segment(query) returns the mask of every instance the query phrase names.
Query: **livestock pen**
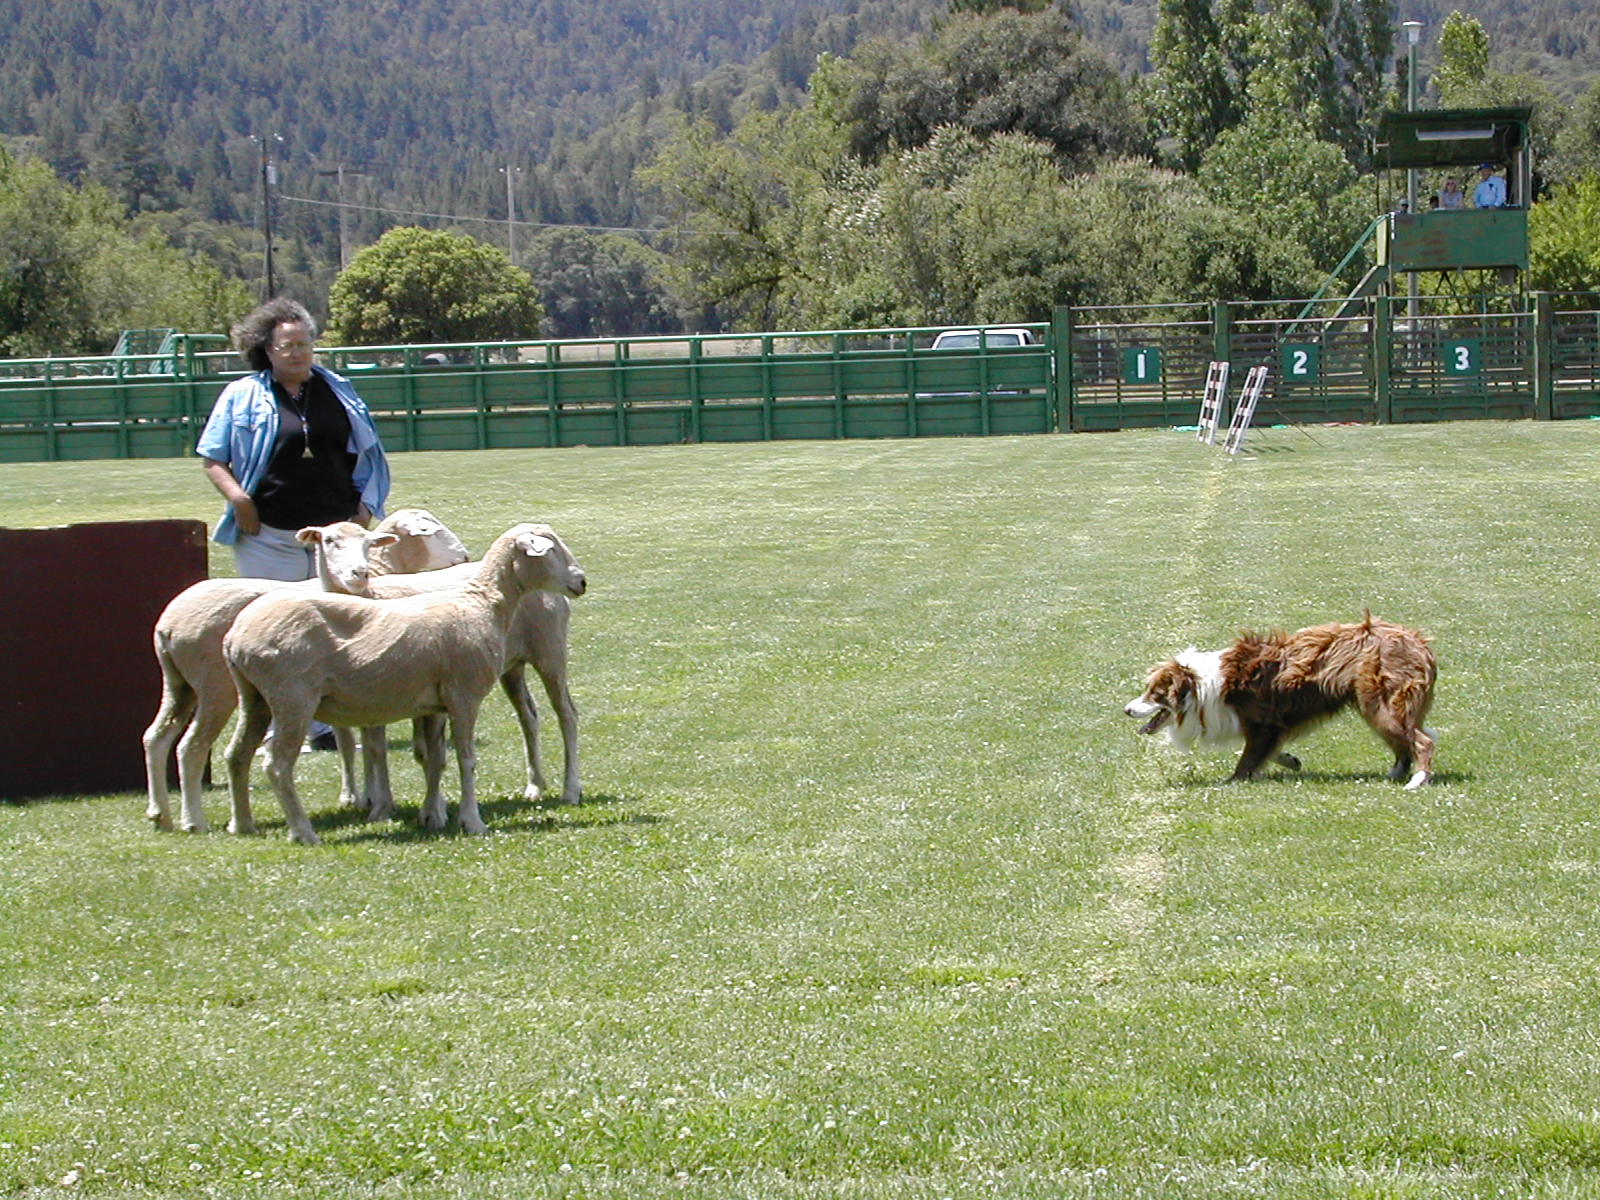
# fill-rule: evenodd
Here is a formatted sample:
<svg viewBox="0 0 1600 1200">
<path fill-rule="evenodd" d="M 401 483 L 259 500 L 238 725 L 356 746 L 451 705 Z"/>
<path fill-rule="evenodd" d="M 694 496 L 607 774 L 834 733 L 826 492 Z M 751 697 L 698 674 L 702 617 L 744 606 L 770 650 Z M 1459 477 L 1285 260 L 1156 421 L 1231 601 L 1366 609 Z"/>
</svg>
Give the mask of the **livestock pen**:
<svg viewBox="0 0 1600 1200">
<path fill-rule="evenodd" d="M 1477 310 L 1454 297 L 1428 297 L 1414 314 L 1390 297 L 1372 297 L 1353 310 L 1347 303 L 1201 303 L 1135 308 L 1058 308 L 1029 345 L 934 348 L 937 330 L 920 328 L 326 348 L 320 360 L 354 380 L 393 450 L 449 450 L 936 436 L 984 436 L 1123 429 L 1194 422 L 1209 362 L 1269 367 L 1273 378 L 1260 419 L 1275 422 L 1357 421 L 1394 423 L 1493 418 L 1557 419 L 1600 415 L 1600 315 L 1593 298 L 1540 295 L 1506 298 Z M 0 462 L 157 457 L 188 453 L 219 389 L 242 366 L 215 338 L 172 334 L 147 353 L 0 362 Z"/>
</svg>

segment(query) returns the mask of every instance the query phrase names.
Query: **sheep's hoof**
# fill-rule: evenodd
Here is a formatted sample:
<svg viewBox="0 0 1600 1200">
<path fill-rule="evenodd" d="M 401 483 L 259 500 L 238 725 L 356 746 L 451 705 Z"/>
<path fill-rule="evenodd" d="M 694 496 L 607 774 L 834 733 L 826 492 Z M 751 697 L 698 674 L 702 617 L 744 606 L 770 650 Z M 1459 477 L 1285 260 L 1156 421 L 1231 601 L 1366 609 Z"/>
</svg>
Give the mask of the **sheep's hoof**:
<svg viewBox="0 0 1600 1200">
<path fill-rule="evenodd" d="M 247 836 L 257 834 L 257 829 L 253 821 L 230 820 L 227 826 L 228 833 L 240 836 Z"/>
<path fill-rule="evenodd" d="M 188 833 L 203 834 L 209 832 L 209 824 L 203 819 L 195 821 L 184 821 L 181 827 L 184 832 Z"/>
<path fill-rule="evenodd" d="M 542 785 L 530 783 L 525 787 L 523 795 L 525 802 L 532 804 L 536 804 L 542 799 L 543 793 Z"/>
<path fill-rule="evenodd" d="M 1419 770 L 1411 778 L 1405 786 L 1405 790 L 1418 790 L 1431 782 L 1431 776 L 1428 772 Z"/>
<path fill-rule="evenodd" d="M 581 804 L 582 798 L 582 793 L 581 789 L 570 789 L 563 792 L 560 799 L 562 804 L 573 805 Z"/>
<path fill-rule="evenodd" d="M 299 844 L 309 846 L 317 846 L 321 844 L 321 839 L 309 828 L 302 831 L 292 831 L 290 836 L 292 841 Z"/>
<path fill-rule="evenodd" d="M 480 820 L 469 821 L 463 820 L 461 824 L 461 831 L 465 834 L 471 836 L 486 836 L 490 831 L 489 827 Z"/>
<path fill-rule="evenodd" d="M 147 811 L 146 818 L 153 823 L 156 828 L 163 831 L 171 832 L 173 828 L 173 822 L 171 816 L 157 811 Z"/>
</svg>

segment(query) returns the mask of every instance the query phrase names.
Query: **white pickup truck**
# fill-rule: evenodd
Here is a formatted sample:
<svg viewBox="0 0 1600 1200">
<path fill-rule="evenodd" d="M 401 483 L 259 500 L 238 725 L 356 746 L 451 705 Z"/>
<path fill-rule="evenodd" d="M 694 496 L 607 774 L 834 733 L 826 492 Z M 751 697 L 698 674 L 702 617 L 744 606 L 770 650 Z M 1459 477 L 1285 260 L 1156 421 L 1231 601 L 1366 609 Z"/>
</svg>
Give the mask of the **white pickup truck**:
<svg viewBox="0 0 1600 1200">
<path fill-rule="evenodd" d="M 1033 331 L 1020 327 L 993 327 L 984 329 L 956 329 L 942 331 L 936 335 L 929 349 L 933 351 L 946 350 L 979 350 L 981 336 L 983 348 L 988 349 L 1036 345 L 1038 340 Z M 918 398 L 929 398 L 952 395 L 972 395 L 967 391 L 957 392 L 917 392 Z M 1014 394 L 1008 389 L 992 389 L 989 395 Z"/>
<path fill-rule="evenodd" d="M 996 327 L 983 330 L 973 329 L 946 330 L 937 334 L 930 348 L 934 350 L 949 349 L 975 349 L 979 347 L 981 335 L 985 348 L 1028 345 L 1037 344 L 1037 338 L 1031 330 L 1019 327 Z"/>
</svg>

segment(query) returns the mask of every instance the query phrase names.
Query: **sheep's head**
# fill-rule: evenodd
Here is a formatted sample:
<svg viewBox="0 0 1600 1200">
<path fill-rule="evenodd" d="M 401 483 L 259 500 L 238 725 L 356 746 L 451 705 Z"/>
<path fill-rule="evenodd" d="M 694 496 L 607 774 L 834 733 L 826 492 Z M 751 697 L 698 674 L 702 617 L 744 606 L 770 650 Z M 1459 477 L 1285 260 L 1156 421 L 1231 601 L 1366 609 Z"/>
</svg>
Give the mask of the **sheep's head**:
<svg viewBox="0 0 1600 1200">
<path fill-rule="evenodd" d="M 427 509 L 409 508 L 395 511 L 379 523 L 374 532 L 398 534 L 400 539 L 394 544 L 371 555 L 371 566 L 377 574 L 411 573 L 438 569 L 469 561 L 470 555 L 458 536 Z"/>
<path fill-rule="evenodd" d="M 340 522 L 329 525 L 305 527 L 297 532 L 296 539 L 303 544 L 313 546 L 316 552 L 317 575 L 326 591 L 370 596 L 372 570 L 370 556 L 373 551 L 390 545 L 399 540 L 398 534 L 383 532 L 369 532 L 353 522 Z"/>
<path fill-rule="evenodd" d="M 528 523 L 515 527 L 502 537 L 511 540 L 519 579 L 529 591 L 537 589 L 573 597 L 582 596 L 586 590 L 586 576 L 566 545 L 549 525 Z"/>
</svg>

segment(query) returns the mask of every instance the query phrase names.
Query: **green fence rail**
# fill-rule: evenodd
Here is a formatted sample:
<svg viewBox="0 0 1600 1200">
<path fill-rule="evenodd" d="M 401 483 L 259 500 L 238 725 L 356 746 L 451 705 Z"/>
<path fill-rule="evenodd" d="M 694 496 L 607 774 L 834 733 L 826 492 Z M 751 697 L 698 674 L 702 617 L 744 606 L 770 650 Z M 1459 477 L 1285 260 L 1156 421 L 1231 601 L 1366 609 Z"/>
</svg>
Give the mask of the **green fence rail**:
<svg viewBox="0 0 1600 1200">
<path fill-rule="evenodd" d="M 1286 423 L 1600 417 L 1600 303 L 1576 308 L 1541 295 L 1502 312 L 1451 313 L 1449 298 L 1422 298 L 1416 307 L 1380 295 L 1353 314 L 1339 301 L 1192 304 L 1141 308 L 1061 308 L 1049 324 L 1030 325 L 1036 344 L 933 350 L 934 329 L 923 328 L 324 349 L 319 360 L 353 379 L 393 451 L 695 442 L 1027 434 L 1193 424 L 1209 361 L 1227 359 L 1239 380 L 1247 367 L 1265 363 L 1272 370 L 1257 420 Z M 0 462 L 188 455 L 218 392 L 241 366 L 216 336 L 162 334 L 162 339 L 129 339 L 144 352 L 91 358 L 0 360 Z"/>
</svg>

